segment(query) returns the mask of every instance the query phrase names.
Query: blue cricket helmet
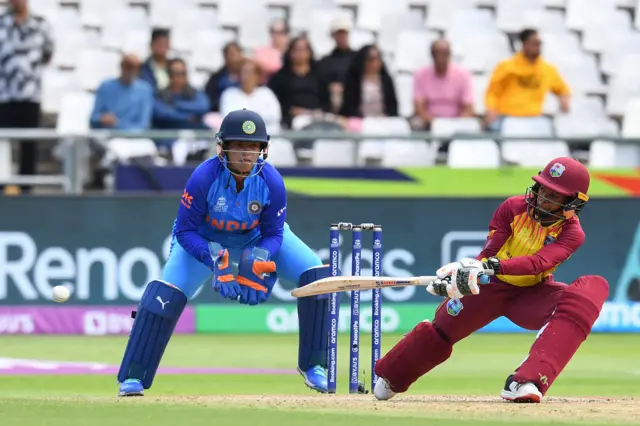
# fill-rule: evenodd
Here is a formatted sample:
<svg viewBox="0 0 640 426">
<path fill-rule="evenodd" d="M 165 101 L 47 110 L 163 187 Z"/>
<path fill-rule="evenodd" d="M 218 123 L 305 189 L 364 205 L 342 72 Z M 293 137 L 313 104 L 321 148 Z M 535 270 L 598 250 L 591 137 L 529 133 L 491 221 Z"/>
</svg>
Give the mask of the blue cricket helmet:
<svg viewBox="0 0 640 426">
<path fill-rule="evenodd" d="M 268 144 L 270 137 L 267 133 L 266 125 L 263 119 L 258 113 L 245 109 L 232 111 L 224 117 L 217 135 L 220 143 L 231 141 L 259 142 Z"/>
<path fill-rule="evenodd" d="M 224 165 L 232 174 L 246 177 L 254 175 L 260 172 L 268 155 L 268 151 L 270 136 L 267 134 L 266 125 L 262 117 L 256 112 L 245 109 L 231 111 L 224 118 L 216 135 L 218 156 Z M 230 163 L 227 157 L 227 153 L 232 151 L 228 150 L 227 142 L 256 142 L 260 143 L 260 155 L 263 161 L 253 164 L 259 168 L 250 174 L 240 173 L 232 167 L 229 167 Z"/>
</svg>

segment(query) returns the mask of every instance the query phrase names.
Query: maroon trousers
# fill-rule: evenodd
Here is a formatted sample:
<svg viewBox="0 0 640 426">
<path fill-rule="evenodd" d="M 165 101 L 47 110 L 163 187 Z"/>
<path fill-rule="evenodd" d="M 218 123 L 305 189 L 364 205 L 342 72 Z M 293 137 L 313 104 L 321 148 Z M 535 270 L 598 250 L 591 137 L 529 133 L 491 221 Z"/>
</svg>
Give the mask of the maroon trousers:
<svg viewBox="0 0 640 426">
<path fill-rule="evenodd" d="M 597 276 L 583 276 L 568 286 L 562 283 L 546 282 L 530 287 L 517 287 L 506 284 L 493 284 L 482 286 L 479 295 L 468 296 L 462 299 L 463 308 L 456 317 L 448 314 L 446 307 L 447 299 L 437 308 L 433 322 L 422 321 L 376 364 L 375 371 L 377 375 L 386 379 L 394 392 L 405 392 L 412 383 L 449 357 L 454 344 L 501 316 L 505 316 L 519 326 L 529 330 L 541 330 L 527 358 L 516 370 L 515 380 L 520 382 L 533 381 L 544 394 L 590 332 L 608 295 L 608 285 L 604 278 Z"/>
</svg>

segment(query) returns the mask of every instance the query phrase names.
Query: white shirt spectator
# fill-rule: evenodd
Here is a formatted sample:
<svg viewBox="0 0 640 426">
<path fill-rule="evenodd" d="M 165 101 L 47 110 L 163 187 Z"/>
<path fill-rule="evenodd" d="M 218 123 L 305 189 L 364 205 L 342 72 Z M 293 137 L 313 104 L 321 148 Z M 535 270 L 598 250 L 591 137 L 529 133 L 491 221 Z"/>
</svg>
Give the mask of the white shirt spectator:
<svg viewBox="0 0 640 426">
<path fill-rule="evenodd" d="M 39 103 L 41 99 L 41 74 L 45 59 L 53 53 L 53 43 L 51 27 L 42 17 L 29 15 L 22 24 L 16 22 L 14 14 L 10 12 L 0 15 L 0 102 L 23 101 Z"/>
<path fill-rule="evenodd" d="M 278 100 L 272 90 L 265 86 L 261 86 L 255 88 L 249 95 L 241 89 L 236 87 L 231 87 L 225 90 L 222 95 L 220 101 L 220 110 L 222 117 L 226 116 L 229 112 L 245 108 L 257 112 L 264 120 L 269 134 L 274 135 L 280 133 L 281 113 L 281 108 Z"/>
</svg>

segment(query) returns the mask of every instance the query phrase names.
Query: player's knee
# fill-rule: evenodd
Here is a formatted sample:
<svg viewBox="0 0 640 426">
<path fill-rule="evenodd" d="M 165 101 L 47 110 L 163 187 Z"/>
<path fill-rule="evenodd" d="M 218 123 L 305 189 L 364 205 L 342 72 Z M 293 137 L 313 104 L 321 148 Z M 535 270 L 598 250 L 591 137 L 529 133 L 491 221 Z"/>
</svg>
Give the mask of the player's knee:
<svg viewBox="0 0 640 426">
<path fill-rule="evenodd" d="M 605 278 L 597 275 L 587 275 L 579 278 L 570 285 L 566 291 L 579 297 L 586 299 L 590 302 L 599 310 L 600 310 L 607 299 L 609 295 L 609 285 Z"/>
<path fill-rule="evenodd" d="M 179 317 L 184 307 L 187 303 L 187 296 L 177 287 L 165 281 L 155 280 L 148 284 L 141 298 L 140 303 L 141 308 L 145 309 L 156 315 L 164 317 Z"/>
</svg>

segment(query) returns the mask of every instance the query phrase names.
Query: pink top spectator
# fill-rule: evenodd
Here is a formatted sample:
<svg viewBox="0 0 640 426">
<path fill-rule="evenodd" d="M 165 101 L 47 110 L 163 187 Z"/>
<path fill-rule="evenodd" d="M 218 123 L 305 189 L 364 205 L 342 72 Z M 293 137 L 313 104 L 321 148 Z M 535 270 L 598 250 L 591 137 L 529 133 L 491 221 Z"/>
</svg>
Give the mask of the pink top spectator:
<svg viewBox="0 0 640 426">
<path fill-rule="evenodd" d="M 434 117 L 460 117 L 463 105 L 473 105 L 472 79 L 471 74 L 465 69 L 454 64 L 450 64 L 445 75 L 441 77 L 437 75 L 433 66 L 428 66 L 417 71 L 414 76 L 414 100 L 427 103 L 427 112 Z"/>
</svg>

